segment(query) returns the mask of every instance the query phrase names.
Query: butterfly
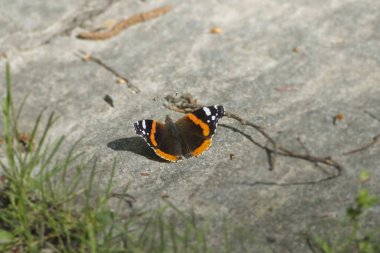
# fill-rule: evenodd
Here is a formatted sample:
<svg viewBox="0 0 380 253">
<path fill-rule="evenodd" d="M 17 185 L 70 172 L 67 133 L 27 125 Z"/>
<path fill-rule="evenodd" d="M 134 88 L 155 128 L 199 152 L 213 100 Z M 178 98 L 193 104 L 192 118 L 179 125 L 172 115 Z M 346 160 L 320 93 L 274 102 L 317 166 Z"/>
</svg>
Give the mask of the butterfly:
<svg viewBox="0 0 380 253">
<path fill-rule="evenodd" d="M 166 116 L 165 124 L 159 122 L 155 120 L 141 120 L 134 123 L 134 127 L 137 134 L 143 137 L 144 139 L 154 151 L 160 157 L 171 162 L 176 162 L 182 159 L 182 157 L 189 158 L 198 156 L 207 150 L 212 145 L 212 137 L 216 130 L 219 119 L 224 116 L 224 108 L 220 105 L 203 107 L 188 114 L 175 122 L 168 116 Z"/>
</svg>

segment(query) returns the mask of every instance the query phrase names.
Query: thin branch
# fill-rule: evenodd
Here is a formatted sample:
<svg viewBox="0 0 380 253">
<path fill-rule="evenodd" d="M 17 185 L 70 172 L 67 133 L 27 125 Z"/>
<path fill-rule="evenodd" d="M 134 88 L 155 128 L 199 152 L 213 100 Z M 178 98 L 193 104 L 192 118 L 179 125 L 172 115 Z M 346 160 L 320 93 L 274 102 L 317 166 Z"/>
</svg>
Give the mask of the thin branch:
<svg viewBox="0 0 380 253">
<path fill-rule="evenodd" d="M 329 156 L 325 157 L 317 157 L 307 154 L 303 154 L 295 153 L 286 149 L 282 147 L 279 147 L 279 151 L 280 150 L 284 152 L 279 152 L 280 155 L 296 158 L 305 160 L 310 162 L 317 163 L 326 164 L 324 165 L 335 167 L 338 173 L 332 177 L 335 177 L 340 176 L 343 170 L 343 167 Z"/>
<path fill-rule="evenodd" d="M 369 111 L 365 110 L 367 111 L 363 111 L 372 118 L 378 121 L 379 122 L 380 122 L 380 118 L 378 117 L 374 114 Z"/>
<path fill-rule="evenodd" d="M 86 62 L 91 61 L 99 65 L 111 73 L 119 79 L 126 83 L 127 86 L 136 94 L 141 92 L 141 90 L 134 85 L 125 77 L 120 74 L 115 70 L 106 64 L 98 58 L 95 57 L 83 51 L 81 51 L 82 55 L 81 54 L 81 59 Z"/>
<path fill-rule="evenodd" d="M 268 156 L 269 156 L 270 170 L 274 170 L 275 165 L 277 156 L 277 148 L 278 150 L 277 144 L 264 130 L 262 127 L 252 123 L 248 121 L 243 119 L 237 115 L 232 113 L 226 112 L 225 111 L 225 116 L 236 120 L 239 121 L 242 125 L 246 125 L 250 126 L 254 128 L 259 132 L 272 144 L 273 148 L 273 150 L 266 149 Z"/>
<path fill-rule="evenodd" d="M 379 134 L 372 138 L 372 140 L 370 142 L 359 148 L 349 151 L 346 152 L 341 155 L 349 155 L 366 150 L 367 149 L 376 144 L 380 139 L 380 134 Z"/>
<path fill-rule="evenodd" d="M 293 158 L 300 159 L 317 164 L 324 164 L 336 168 L 337 173 L 321 179 L 317 180 L 302 182 L 281 183 L 271 182 L 262 182 L 246 183 L 244 182 L 239 184 L 254 186 L 255 185 L 269 185 L 286 186 L 306 184 L 314 184 L 330 180 L 336 177 L 340 176 L 343 169 L 341 165 L 333 160 L 329 157 L 315 157 L 308 154 L 303 154 L 295 153 L 284 148 L 278 145 L 278 150 L 279 150 L 277 154 L 281 156 L 289 157 Z M 275 151 L 255 141 L 251 136 L 236 128 L 222 124 L 218 124 L 233 131 L 239 133 L 249 140 L 254 144 L 267 152 L 272 152 Z M 320 165 L 316 167 L 321 168 Z M 268 162 L 270 163 L 270 159 Z"/>
<path fill-rule="evenodd" d="M 125 201 L 125 204 L 126 202 L 131 209 L 133 207 L 133 203 L 137 201 L 135 197 L 129 194 L 125 193 L 120 193 L 112 192 L 111 195 L 111 197 L 121 199 Z"/>
<path fill-rule="evenodd" d="M 91 40 L 105 40 L 114 37 L 127 28 L 131 26 L 163 15 L 170 11 L 172 7 L 168 5 L 166 6 L 165 6 L 148 11 L 148 12 L 136 14 L 126 19 L 122 20 L 113 26 L 110 31 L 92 32 L 82 32 L 77 35 L 77 38 Z"/>
<path fill-rule="evenodd" d="M 303 142 L 300 137 L 297 137 L 297 140 L 303 149 L 305 150 L 306 154 L 310 155 L 310 151 L 309 150 Z M 320 166 L 318 162 L 316 162 L 314 163 L 317 168 L 318 166 L 318 168 L 326 173 L 329 173 L 321 166 Z"/>
<path fill-rule="evenodd" d="M 330 157 L 317 157 L 310 155 L 307 150 L 307 154 L 302 154 L 293 152 L 277 144 L 275 140 L 266 133 L 262 127 L 252 123 L 248 121 L 233 113 L 225 112 L 225 116 L 236 120 L 243 125 L 247 125 L 252 127 L 258 131 L 271 143 L 273 147 L 272 149 L 257 142 L 249 135 L 240 130 L 233 127 L 221 124 L 220 125 L 240 133 L 241 134 L 252 142 L 259 147 L 265 150 L 269 156 L 268 160 L 271 170 L 273 170 L 275 166 L 275 162 L 277 155 L 295 158 L 300 159 L 317 164 L 323 164 L 334 167 L 337 171 L 337 173 L 323 179 L 306 182 L 296 182 L 292 183 L 280 184 L 268 182 L 257 182 L 252 184 L 267 184 L 286 185 L 309 184 L 315 184 L 324 181 L 330 180 L 341 175 L 343 168 L 340 164 L 335 161 Z M 197 104 L 197 101 L 189 94 L 184 94 L 178 98 L 169 95 L 165 97 L 167 103 L 164 104 L 165 107 L 171 110 L 183 113 L 187 113 L 193 110 L 204 106 Z"/>
</svg>

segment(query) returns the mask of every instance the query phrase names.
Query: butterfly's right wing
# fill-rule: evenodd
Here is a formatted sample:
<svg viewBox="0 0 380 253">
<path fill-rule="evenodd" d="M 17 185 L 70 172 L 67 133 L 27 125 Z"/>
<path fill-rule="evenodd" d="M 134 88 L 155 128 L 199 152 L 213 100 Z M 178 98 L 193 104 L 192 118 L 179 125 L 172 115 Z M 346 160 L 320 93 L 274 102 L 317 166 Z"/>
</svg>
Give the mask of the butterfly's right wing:
<svg viewBox="0 0 380 253">
<path fill-rule="evenodd" d="M 212 137 L 216 130 L 217 124 L 219 119 L 224 116 L 224 110 L 223 106 L 219 105 L 215 105 L 201 108 L 190 113 L 185 116 L 177 121 L 176 125 L 181 137 L 182 141 L 182 152 L 184 156 L 188 158 L 193 156 L 197 156 L 201 154 L 207 150 L 211 146 L 212 142 Z"/>
</svg>

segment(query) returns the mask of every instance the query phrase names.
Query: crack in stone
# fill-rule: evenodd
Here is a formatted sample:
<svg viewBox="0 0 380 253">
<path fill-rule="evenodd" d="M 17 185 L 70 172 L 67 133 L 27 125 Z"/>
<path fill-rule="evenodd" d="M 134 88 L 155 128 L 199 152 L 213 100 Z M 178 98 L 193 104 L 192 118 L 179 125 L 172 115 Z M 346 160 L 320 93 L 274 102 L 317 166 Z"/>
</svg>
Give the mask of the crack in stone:
<svg viewBox="0 0 380 253">
<path fill-rule="evenodd" d="M 379 118 L 374 114 L 366 110 L 363 112 L 365 113 L 370 116 L 370 117 L 374 119 L 380 123 L 380 118 Z"/>
<path fill-rule="evenodd" d="M 92 19 L 102 14 L 108 10 L 114 3 L 120 0 L 110 0 L 98 2 L 95 6 L 91 0 L 86 0 L 80 7 L 62 19 L 39 31 L 31 33 L 27 33 L 23 40 L 29 40 L 29 46 L 25 47 L 15 47 L 19 50 L 23 52 L 35 49 L 39 47 L 50 43 L 54 39 L 60 36 L 65 35 L 69 35 L 72 30 L 79 26 L 83 25 L 84 22 L 90 19 Z"/>
<path fill-rule="evenodd" d="M 47 44 L 53 39 L 59 36 L 63 35 L 67 35 L 74 29 L 79 26 L 82 26 L 84 22 L 90 19 L 92 19 L 102 14 L 108 10 L 110 6 L 120 0 L 108 0 L 104 7 L 103 6 L 95 8 L 88 8 L 89 4 L 90 6 L 91 0 L 87 0 L 79 9 L 80 10 L 75 11 L 75 14 L 63 21 L 60 23 L 63 23 L 65 27 L 59 31 L 53 34 L 48 38 L 43 41 L 42 41 L 41 45 Z M 49 29 L 48 27 L 46 30 Z M 85 9 L 87 8 L 88 10 Z M 80 13 L 79 15 L 77 14 Z"/>
</svg>

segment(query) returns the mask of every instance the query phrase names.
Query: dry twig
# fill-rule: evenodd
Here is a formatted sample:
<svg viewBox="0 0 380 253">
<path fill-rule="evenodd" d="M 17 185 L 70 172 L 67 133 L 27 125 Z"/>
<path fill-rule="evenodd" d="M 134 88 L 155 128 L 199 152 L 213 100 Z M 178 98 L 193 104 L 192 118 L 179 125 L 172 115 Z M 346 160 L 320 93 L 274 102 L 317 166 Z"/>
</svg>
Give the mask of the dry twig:
<svg viewBox="0 0 380 253">
<path fill-rule="evenodd" d="M 380 140 L 380 134 L 379 134 L 374 137 L 373 137 L 371 141 L 365 145 L 359 148 L 343 153 L 343 155 L 349 155 L 359 152 L 363 151 L 369 148 L 375 144 Z"/>
<path fill-rule="evenodd" d="M 166 6 L 165 6 L 148 11 L 148 12 L 136 14 L 126 19 L 122 20 L 113 26 L 110 31 L 92 32 L 82 32 L 77 35 L 77 37 L 81 39 L 94 40 L 105 40 L 115 36 L 127 28 L 131 26 L 163 15 L 170 11 L 172 7 L 168 5 Z"/>
<path fill-rule="evenodd" d="M 128 205 L 131 209 L 133 207 L 133 203 L 137 201 L 135 197 L 129 194 L 125 193 L 120 193 L 112 192 L 111 194 L 111 198 L 112 197 L 124 200 Z"/>
<path fill-rule="evenodd" d="M 99 59 L 83 51 L 81 51 L 82 55 L 81 56 L 82 60 L 86 62 L 91 61 L 99 65 L 105 69 L 110 72 L 120 80 L 123 80 L 126 84 L 133 92 L 134 93 L 139 93 L 141 92 L 139 88 L 138 88 L 134 85 L 125 77 L 124 77 L 117 72 L 112 68 Z"/>
<path fill-rule="evenodd" d="M 224 126 L 238 132 L 247 138 L 251 141 L 256 145 L 265 150 L 269 154 L 269 159 L 270 169 L 273 170 L 275 166 L 276 156 L 278 155 L 300 159 L 311 162 L 317 164 L 323 164 L 334 167 L 337 171 L 337 173 L 325 178 L 318 180 L 306 182 L 299 182 L 284 184 L 282 185 L 309 184 L 313 184 L 318 183 L 324 181 L 330 180 L 341 175 L 343 168 L 340 164 L 335 161 L 330 157 L 316 157 L 309 154 L 303 154 L 297 153 L 290 151 L 283 147 L 277 144 L 275 140 L 266 133 L 262 127 L 252 123 L 248 121 L 233 113 L 225 112 L 225 116 L 236 120 L 243 125 L 251 126 L 258 131 L 272 144 L 273 148 L 270 148 L 259 143 L 253 140 L 251 136 L 235 128 L 229 126 L 223 125 Z M 204 106 L 197 104 L 195 99 L 189 94 L 184 94 L 177 98 L 169 95 L 164 98 L 168 101 L 164 106 L 171 110 L 183 113 L 187 113 L 193 110 Z M 275 183 L 257 182 L 263 184 L 277 184 Z"/>
</svg>

